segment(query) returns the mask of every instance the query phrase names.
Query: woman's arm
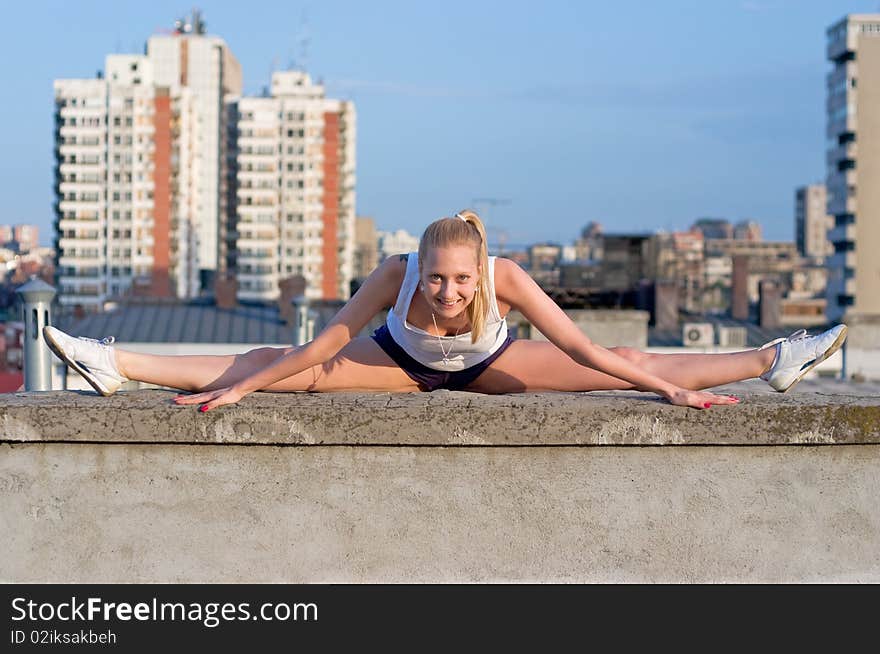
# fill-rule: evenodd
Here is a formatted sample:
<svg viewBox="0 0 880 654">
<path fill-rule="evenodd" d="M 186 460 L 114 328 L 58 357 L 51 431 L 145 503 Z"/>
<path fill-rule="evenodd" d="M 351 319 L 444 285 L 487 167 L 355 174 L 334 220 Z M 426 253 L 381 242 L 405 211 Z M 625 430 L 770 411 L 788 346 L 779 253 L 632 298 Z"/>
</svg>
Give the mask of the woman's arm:
<svg viewBox="0 0 880 654">
<path fill-rule="evenodd" d="M 524 270 L 510 260 L 498 258 L 495 265 L 495 282 L 498 299 L 516 309 L 550 341 L 578 363 L 631 383 L 638 388 L 650 390 L 676 404 L 698 408 L 706 408 L 706 402 L 713 402 L 715 395 L 684 389 L 649 373 L 611 351 L 591 341 L 547 295 Z"/>
<path fill-rule="evenodd" d="M 226 388 L 175 398 L 178 404 L 199 404 L 204 402 L 203 411 L 236 401 L 247 394 L 270 386 L 274 383 L 329 360 L 334 356 L 359 333 L 378 312 L 394 304 L 401 285 L 406 265 L 405 259 L 396 256 L 388 259 L 378 267 L 314 340 L 290 352 L 268 366 Z"/>
</svg>

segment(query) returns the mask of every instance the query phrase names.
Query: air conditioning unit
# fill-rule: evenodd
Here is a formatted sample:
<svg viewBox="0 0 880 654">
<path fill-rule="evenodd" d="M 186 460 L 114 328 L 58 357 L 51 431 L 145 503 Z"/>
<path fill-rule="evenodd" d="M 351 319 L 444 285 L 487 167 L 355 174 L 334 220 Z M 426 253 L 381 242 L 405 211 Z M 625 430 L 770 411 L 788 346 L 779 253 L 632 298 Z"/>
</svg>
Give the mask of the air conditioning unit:
<svg viewBox="0 0 880 654">
<path fill-rule="evenodd" d="M 714 329 L 712 323 L 684 323 L 682 327 L 682 338 L 684 346 L 695 347 L 710 347 L 714 345 Z"/>
<path fill-rule="evenodd" d="M 747 331 L 745 327 L 718 327 L 718 345 L 725 347 L 745 347 L 747 342 Z"/>
</svg>

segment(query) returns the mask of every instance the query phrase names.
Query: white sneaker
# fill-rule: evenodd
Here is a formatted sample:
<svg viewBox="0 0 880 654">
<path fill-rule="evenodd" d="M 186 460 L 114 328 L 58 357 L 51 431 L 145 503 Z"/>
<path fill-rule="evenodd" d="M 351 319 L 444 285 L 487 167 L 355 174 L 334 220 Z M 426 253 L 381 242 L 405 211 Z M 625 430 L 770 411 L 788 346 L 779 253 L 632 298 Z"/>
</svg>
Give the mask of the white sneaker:
<svg viewBox="0 0 880 654">
<path fill-rule="evenodd" d="M 788 337 L 774 340 L 763 345 L 760 349 L 765 349 L 775 345 L 777 350 L 776 357 L 773 364 L 760 378 L 766 381 L 778 392 L 787 392 L 792 388 L 811 370 L 838 350 L 846 339 L 847 329 L 846 325 L 840 324 L 816 336 L 808 336 L 805 330 L 799 330 Z"/>
<path fill-rule="evenodd" d="M 109 337 L 100 341 L 82 337 L 73 337 L 52 326 L 44 326 L 43 335 L 48 346 L 58 357 L 77 372 L 99 393 L 104 396 L 109 396 L 116 392 L 128 379 L 119 373 L 112 345 L 115 337 Z"/>
</svg>

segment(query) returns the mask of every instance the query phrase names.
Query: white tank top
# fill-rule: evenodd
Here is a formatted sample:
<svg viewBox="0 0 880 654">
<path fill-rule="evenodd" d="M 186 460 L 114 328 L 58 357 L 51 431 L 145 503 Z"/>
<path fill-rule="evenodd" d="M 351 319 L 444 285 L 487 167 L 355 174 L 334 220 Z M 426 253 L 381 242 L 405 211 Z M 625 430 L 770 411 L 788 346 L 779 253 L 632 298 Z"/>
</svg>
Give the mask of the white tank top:
<svg viewBox="0 0 880 654">
<path fill-rule="evenodd" d="M 414 252 L 408 255 L 406 271 L 395 305 L 387 315 L 386 324 L 390 334 L 396 343 L 415 360 L 430 368 L 440 371 L 454 372 L 463 370 L 484 361 L 504 343 L 508 335 L 507 321 L 500 316 L 494 285 L 494 274 L 495 256 L 488 258 L 488 273 L 484 278 L 487 284 L 491 300 L 483 333 L 475 343 L 471 343 L 471 332 L 441 337 L 443 349 L 437 336 L 409 324 L 406 320 L 412 298 L 419 283 L 418 253 Z M 449 352 L 448 363 L 443 360 L 444 356 L 442 350 Z"/>
</svg>

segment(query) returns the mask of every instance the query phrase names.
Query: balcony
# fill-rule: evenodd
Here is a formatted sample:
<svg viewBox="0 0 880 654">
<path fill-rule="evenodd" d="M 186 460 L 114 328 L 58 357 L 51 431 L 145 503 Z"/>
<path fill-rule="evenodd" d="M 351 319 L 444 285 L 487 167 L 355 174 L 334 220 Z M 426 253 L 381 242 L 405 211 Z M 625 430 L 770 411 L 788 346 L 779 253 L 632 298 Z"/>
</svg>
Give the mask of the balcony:
<svg viewBox="0 0 880 654">
<path fill-rule="evenodd" d="M 836 65 L 841 65 L 856 60 L 856 54 L 849 40 L 838 40 L 829 44 L 826 51 L 827 59 Z"/>
</svg>

